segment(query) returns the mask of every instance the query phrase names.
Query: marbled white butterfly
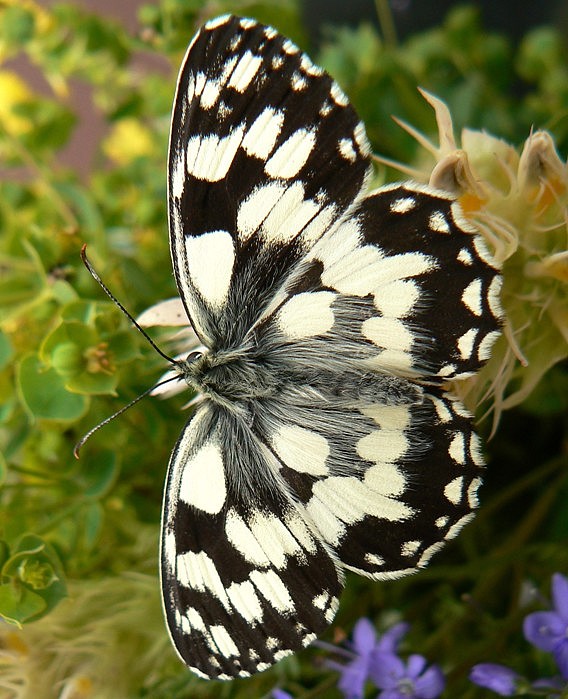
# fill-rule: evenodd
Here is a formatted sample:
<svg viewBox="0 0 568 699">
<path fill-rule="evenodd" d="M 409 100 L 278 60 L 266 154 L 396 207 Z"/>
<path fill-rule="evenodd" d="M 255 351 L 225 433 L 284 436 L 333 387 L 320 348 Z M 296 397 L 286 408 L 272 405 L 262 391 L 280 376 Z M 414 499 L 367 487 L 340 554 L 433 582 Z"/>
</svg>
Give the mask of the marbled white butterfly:
<svg viewBox="0 0 568 699">
<path fill-rule="evenodd" d="M 226 680 L 259 672 L 309 643 L 333 621 L 346 570 L 377 579 L 397 578 L 426 565 L 432 555 L 472 517 L 482 466 L 480 447 L 467 410 L 447 393 L 446 380 L 471 375 L 485 362 L 499 330 L 499 275 L 485 247 L 451 195 L 423 185 L 399 184 L 364 193 L 370 174 L 370 149 L 362 123 L 335 81 L 279 32 L 248 19 L 225 15 L 206 23 L 191 42 L 180 72 L 173 109 L 168 174 L 171 254 L 180 297 L 203 348 L 177 363 L 177 377 L 201 395 L 170 457 L 163 509 L 161 559 L 163 597 L 168 626 L 178 654 L 197 675 Z"/>
</svg>

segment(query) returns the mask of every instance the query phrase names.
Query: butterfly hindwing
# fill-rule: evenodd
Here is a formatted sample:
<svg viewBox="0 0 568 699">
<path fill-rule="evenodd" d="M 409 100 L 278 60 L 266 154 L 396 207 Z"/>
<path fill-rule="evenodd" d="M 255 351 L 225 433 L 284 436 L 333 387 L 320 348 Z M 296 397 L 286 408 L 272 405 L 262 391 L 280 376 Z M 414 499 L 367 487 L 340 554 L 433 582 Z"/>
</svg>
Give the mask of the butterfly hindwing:
<svg viewBox="0 0 568 699">
<path fill-rule="evenodd" d="M 285 361 L 289 359 L 291 371 L 298 373 L 335 363 L 335 373 L 354 366 L 435 383 L 472 374 L 484 364 L 499 333 L 502 312 L 499 301 L 501 278 L 488 253 L 482 240 L 464 220 L 457 202 L 447 194 L 424 186 L 407 184 L 384 187 L 367 195 L 342 219 L 319 239 L 288 279 L 276 307 L 270 307 L 259 320 L 253 331 Z"/>
<path fill-rule="evenodd" d="M 162 583 L 165 609 L 171 636 L 179 655 L 192 670 L 203 677 L 226 679 L 262 671 L 278 660 L 306 645 L 329 624 L 336 611 L 341 583 L 337 570 L 324 545 L 312 532 L 279 476 L 273 455 L 257 439 L 244 421 L 206 403 L 200 407 L 184 429 L 171 457 L 165 493 L 162 528 Z"/>
</svg>

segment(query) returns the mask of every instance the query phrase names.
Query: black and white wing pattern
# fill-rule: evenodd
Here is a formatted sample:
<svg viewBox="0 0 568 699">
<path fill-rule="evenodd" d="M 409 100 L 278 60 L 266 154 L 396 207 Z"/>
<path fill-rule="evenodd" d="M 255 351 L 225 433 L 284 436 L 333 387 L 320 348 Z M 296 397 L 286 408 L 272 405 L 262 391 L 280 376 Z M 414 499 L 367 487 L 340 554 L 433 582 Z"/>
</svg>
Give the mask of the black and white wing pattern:
<svg viewBox="0 0 568 699">
<path fill-rule="evenodd" d="M 202 395 L 171 456 L 164 498 L 161 556 L 163 598 L 170 635 L 182 660 L 201 677 L 223 679 L 249 676 L 310 643 L 333 619 L 347 569 L 376 579 L 394 578 L 416 571 L 473 516 L 483 465 L 479 442 L 465 408 L 448 394 L 445 381 L 475 373 L 487 359 L 500 326 L 499 274 L 482 242 L 449 194 L 409 182 L 364 193 L 370 170 L 370 150 L 362 124 L 335 81 L 278 32 L 249 19 L 225 15 L 207 23 L 193 39 L 183 63 L 174 104 L 169 159 L 169 201 L 171 253 L 180 296 L 205 351 L 179 363 L 179 374 Z"/>
</svg>

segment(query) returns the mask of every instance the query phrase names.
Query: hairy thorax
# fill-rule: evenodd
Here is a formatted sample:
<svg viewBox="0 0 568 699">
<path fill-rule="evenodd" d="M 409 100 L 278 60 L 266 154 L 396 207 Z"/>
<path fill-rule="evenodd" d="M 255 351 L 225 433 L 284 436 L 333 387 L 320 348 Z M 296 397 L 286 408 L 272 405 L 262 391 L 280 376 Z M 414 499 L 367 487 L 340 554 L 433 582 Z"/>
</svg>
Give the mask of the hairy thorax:
<svg viewBox="0 0 568 699">
<path fill-rule="evenodd" d="M 370 371 L 368 367 L 351 364 L 342 368 L 336 367 L 332 369 L 322 360 L 321 366 L 279 366 L 277 372 L 271 364 L 270 357 L 259 357 L 246 350 L 222 350 L 203 353 L 193 353 L 180 364 L 184 379 L 190 386 L 214 402 L 231 410 L 241 411 L 242 404 L 255 400 L 278 399 L 282 393 L 301 388 L 310 390 L 305 394 L 315 401 L 338 405 L 352 405 L 361 402 L 393 405 L 414 404 L 422 402 L 422 388 L 403 378 Z"/>
</svg>

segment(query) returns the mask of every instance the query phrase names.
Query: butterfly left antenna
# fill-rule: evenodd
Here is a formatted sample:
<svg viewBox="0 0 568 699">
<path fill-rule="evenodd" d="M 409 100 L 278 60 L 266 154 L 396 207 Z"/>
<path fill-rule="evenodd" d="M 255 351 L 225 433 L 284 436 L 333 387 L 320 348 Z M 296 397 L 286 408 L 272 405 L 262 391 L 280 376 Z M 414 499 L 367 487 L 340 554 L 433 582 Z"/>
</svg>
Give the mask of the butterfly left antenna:
<svg viewBox="0 0 568 699">
<path fill-rule="evenodd" d="M 169 356 L 160 349 L 154 341 L 116 297 L 114 295 L 101 279 L 88 258 L 86 252 L 87 245 L 85 242 L 81 249 L 81 258 L 85 266 L 91 275 L 107 295 L 113 302 L 132 323 L 160 356 L 161 356 L 174 366 L 178 365 L 177 361 Z"/>
<path fill-rule="evenodd" d="M 104 283 L 94 268 L 87 256 L 86 251 L 87 244 L 83 244 L 81 251 L 81 258 L 85 266 L 91 275 L 107 295 L 113 302 L 132 323 L 160 356 L 161 356 L 174 366 L 178 366 L 178 362 L 163 352 L 130 313 L 114 295 Z M 75 457 L 79 459 L 79 451 L 90 437 L 101 428 L 125 412 L 157 388 L 171 381 L 180 379 L 177 375 L 157 383 L 132 400 L 113 414 L 105 419 L 90 430 L 76 443 L 73 452 Z"/>
<path fill-rule="evenodd" d="M 144 398 L 157 388 L 174 380 L 179 380 L 180 376 L 174 376 L 163 380 L 154 385 L 132 400 L 127 404 L 89 430 L 75 445 L 73 451 L 75 458 L 79 459 L 79 452 L 85 443 L 89 440 L 91 436 L 101 428 L 125 412 Z"/>
</svg>

